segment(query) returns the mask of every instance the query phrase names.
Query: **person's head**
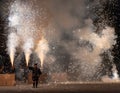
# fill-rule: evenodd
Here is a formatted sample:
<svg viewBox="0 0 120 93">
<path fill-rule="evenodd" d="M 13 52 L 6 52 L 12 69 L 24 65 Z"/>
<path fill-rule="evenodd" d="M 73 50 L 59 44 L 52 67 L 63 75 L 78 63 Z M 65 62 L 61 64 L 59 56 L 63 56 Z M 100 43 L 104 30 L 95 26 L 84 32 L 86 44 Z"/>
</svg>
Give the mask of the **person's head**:
<svg viewBox="0 0 120 93">
<path fill-rule="evenodd" d="M 34 67 L 37 68 L 37 64 L 35 62 Z"/>
</svg>

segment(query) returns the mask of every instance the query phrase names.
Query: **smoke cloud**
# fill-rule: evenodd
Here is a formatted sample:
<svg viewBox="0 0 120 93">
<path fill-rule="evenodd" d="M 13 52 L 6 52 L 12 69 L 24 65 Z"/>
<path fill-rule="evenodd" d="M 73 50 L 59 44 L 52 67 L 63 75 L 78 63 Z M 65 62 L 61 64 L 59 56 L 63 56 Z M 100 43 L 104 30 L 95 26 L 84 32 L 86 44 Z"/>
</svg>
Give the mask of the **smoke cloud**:
<svg viewBox="0 0 120 93">
<path fill-rule="evenodd" d="M 58 0 L 54 1 L 48 1 L 48 6 L 53 17 L 52 22 L 54 26 L 54 30 L 47 30 L 46 33 L 46 37 L 51 47 L 50 55 L 54 56 L 55 59 L 51 62 L 51 66 L 50 71 L 57 72 L 65 72 L 72 76 L 71 80 L 93 80 L 100 79 L 101 75 L 95 75 L 101 71 L 98 71 L 102 68 L 101 65 L 103 60 L 101 56 L 100 55 L 109 50 L 112 49 L 116 42 L 115 41 L 116 37 L 114 28 L 110 27 L 105 24 L 104 23 L 105 19 L 103 19 L 103 22 L 97 24 L 102 24 L 102 25 L 101 29 L 97 29 L 99 28 L 93 24 L 93 21 L 98 18 L 96 18 L 96 15 L 91 14 L 89 10 L 93 9 L 92 6 L 95 7 L 95 6 L 100 4 L 100 0 L 95 1 L 93 0 L 89 1 L 85 0 L 74 0 L 68 1 Z M 53 60 L 48 58 L 48 61 L 47 59 L 45 60 L 49 62 Z M 102 6 L 99 6 L 100 10 L 102 10 Z"/>
</svg>

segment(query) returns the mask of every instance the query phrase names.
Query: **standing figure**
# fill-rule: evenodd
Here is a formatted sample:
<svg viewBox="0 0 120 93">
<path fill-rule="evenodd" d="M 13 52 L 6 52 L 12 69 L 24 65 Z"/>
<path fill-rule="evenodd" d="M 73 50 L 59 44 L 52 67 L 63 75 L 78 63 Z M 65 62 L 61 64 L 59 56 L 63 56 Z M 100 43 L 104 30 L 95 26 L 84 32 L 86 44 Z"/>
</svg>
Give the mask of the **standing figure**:
<svg viewBox="0 0 120 93">
<path fill-rule="evenodd" d="M 42 74 L 41 70 L 37 67 L 37 64 L 34 64 L 34 67 L 29 67 L 30 70 L 32 70 L 32 76 L 33 84 L 33 88 L 37 88 L 40 75 Z"/>
</svg>

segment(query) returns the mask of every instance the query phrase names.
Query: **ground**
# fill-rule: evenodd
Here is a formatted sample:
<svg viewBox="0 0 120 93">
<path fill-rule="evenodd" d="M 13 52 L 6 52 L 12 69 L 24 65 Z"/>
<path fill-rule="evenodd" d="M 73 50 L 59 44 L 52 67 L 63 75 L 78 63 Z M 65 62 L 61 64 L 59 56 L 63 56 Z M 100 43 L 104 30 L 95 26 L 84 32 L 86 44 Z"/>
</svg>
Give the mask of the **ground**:
<svg viewBox="0 0 120 93">
<path fill-rule="evenodd" d="M 113 82 L 107 83 L 97 82 L 93 83 L 95 82 L 89 83 L 90 82 L 84 83 L 77 83 L 75 82 L 71 83 L 67 82 L 69 83 L 65 82 L 67 83 L 55 83 L 43 84 L 39 84 L 38 88 L 32 88 L 32 84 L 28 84 L 30 85 L 26 84 L 13 86 L 0 86 L 0 93 L 23 93 L 27 92 L 32 93 L 120 93 L 120 83 L 111 83 Z"/>
</svg>

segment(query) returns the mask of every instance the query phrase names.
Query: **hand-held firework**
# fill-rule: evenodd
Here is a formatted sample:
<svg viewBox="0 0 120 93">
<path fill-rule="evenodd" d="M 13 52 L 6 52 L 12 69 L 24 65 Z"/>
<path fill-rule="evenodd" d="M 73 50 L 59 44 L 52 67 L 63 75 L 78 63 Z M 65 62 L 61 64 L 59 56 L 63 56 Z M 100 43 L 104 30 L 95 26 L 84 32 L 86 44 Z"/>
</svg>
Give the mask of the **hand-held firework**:
<svg viewBox="0 0 120 93">
<path fill-rule="evenodd" d="M 44 5 L 42 5 L 42 2 L 38 5 L 39 0 L 27 1 L 29 0 L 22 1 L 24 0 L 15 0 L 11 5 L 9 9 L 10 9 L 8 20 L 9 20 L 9 33 L 7 45 L 11 61 L 12 65 L 13 64 L 15 52 L 16 52 L 16 47 L 22 51 L 25 53 L 26 64 L 27 66 L 32 52 L 35 51 L 36 42 L 40 41 L 41 39 L 42 33 L 41 35 L 42 30 L 41 29 L 46 26 L 47 22 L 47 20 L 46 22 L 47 16 L 44 7 Z M 41 51 L 40 55 L 42 56 L 41 59 L 41 63 L 43 63 L 44 55 Z M 13 27 L 14 31 L 10 29 L 12 29 Z M 17 46 L 19 42 L 19 46 L 17 47 Z M 19 40 L 18 38 L 19 36 Z"/>
<path fill-rule="evenodd" d="M 15 33 L 10 33 L 8 37 L 8 43 L 7 41 L 8 51 L 9 53 L 12 66 L 13 66 L 14 58 L 16 50 L 16 46 L 17 47 L 19 43 L 19 39 L 17 34 Z"/>
<path fill-rule="evenodd" d="M 46 56 L 46 54 L 49 50 L 49 48 L 47 40 L 43 39 L 45 38 L 43 36 L 42 38 L 39 42 L 37 46 L 36 50 L 35 50 L 38 55 L 39 59 L 40 57 L 41 64 L 41 68 L 43 68 L 44 60 L 44 59 Z"/>
<path fill-rule="evenodd" d="M 32 38 L 30 38 L 26 40 L 24 46 L 23 44 L 23 49 L 25 53 L 26 64 L 28 67 L 28 63 L 30 58 L 30 54 L 31 54 L 34 47 L 34 42 Z"/>
</svg>

